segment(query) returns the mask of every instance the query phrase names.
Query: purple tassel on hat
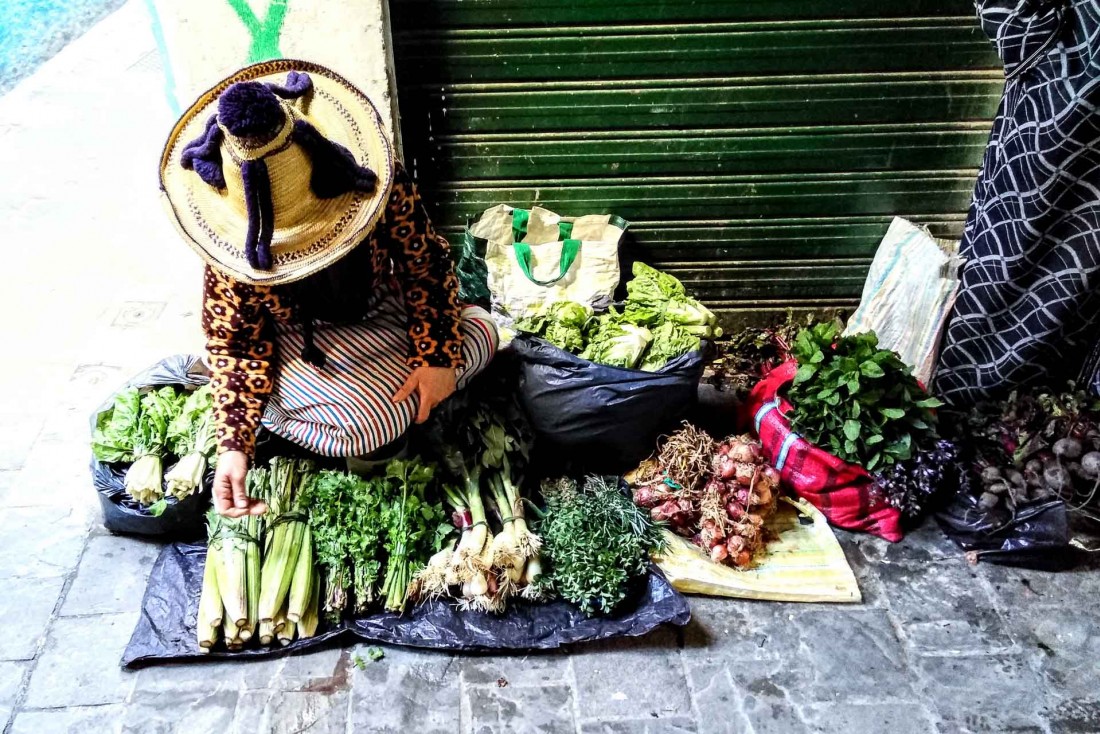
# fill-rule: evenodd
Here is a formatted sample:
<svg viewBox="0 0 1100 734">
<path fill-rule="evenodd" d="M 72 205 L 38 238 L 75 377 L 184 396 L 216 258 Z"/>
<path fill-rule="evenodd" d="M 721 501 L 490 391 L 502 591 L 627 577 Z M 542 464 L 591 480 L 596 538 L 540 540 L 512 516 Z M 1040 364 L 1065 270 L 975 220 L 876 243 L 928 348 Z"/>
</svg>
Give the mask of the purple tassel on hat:
<svg viewBox="0 0 1100 734">
<path fill-rule="evenodd" d="M 241 166 L 241 171 L 248 218 L 248 225 L 245 243 L 245 255 L 251 267 L 258 270 L 269 270 L 272 266 L 272 262 L 270 246 L 273 235 L 274 216 L 269 173 L 266 163 L 262 159 L 245 161 Z"/>
<path fill-rule="evenodd" d="M 310 182 L 313 193 L 320 198 L 333 198 L 352 191 L 368 193 L 373 191 L 378 176 L 370 169 L 359 165 L 352 154 L 347 148 L 324 137 L 310 124 L 304 120 L 298 119 L 294 125 L 293 140 L 301 146 L 309 155 L 313 168 Z"/>
<path fill-rule="evenodd" d="M 216 116 L 211 116 L 207 122 L 203 134 L 199 137 L 186 145 L 181 156 L 181 165 L 188 170 L 194 170 L 206 184 L 220 189 L 225 188 L 226 184 L 222 168 L 221 145 L 223 134 Z"/>
<path fill-rule="evenodd" d="M 285 85 L 280 85 L 270 82 L 265 85 L 274 93 L 285 99 L 295 99 L 301 97 L 311 91 L 313 87 L 312 80 L 308 74 L 294 71 L 288 73 L 287 81 Z"/>
</svg>

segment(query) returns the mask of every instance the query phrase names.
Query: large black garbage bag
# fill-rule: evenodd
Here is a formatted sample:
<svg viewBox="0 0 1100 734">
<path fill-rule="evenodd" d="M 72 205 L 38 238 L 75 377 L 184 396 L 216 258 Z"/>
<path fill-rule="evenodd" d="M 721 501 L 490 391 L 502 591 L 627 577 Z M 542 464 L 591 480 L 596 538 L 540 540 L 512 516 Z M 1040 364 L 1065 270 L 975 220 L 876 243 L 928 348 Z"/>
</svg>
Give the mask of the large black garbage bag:
<svg viewBox="0 0 1100 734">
<path fill-rule="evenodd" d="M 1059 499 L 1034 500 L 1017 505 L 1015 511 L 1009 510 L 1003 503 L 992 509 L 982 509 L 978 503 L 978 496 L 961 490 L 948 506 L 936 515 L 937 521 L 947 536 L 964 550 L 975 553 L 980 560 L 1002 565 L 1016 566 L 1052 571 L 1069 569 L 1084 560 L 1084 554 L 1070 543 L 1071 535 L 1068 513 L 1064 502 Z"/>
<path fill-rule="evenodd" d="M 705 359 L 703 350 L 682 355 L 655 372 L 604 366 L 580 358 L 537 337 L 522 334 L 511 343 L 517 357 L 519 374 L 518 389 L 521 400 L 540 442 L 540 452 L 549 451 L 573 463 L 571 469 L 603 473 L 620 473 L 632 468 L 654 450 L 656 440 L 661 433 L 674 428 L 694 405 Z"/>
<path fill-rule="evenodd" d="M 222 648 L 206 654 L 198 652 L 195 624 L 206 554 L 206 545 L 178 544 L 166 546 L 153 566 L 142 604 L 141 616 L 120 663 L 129 668 L 188 660 L 249 659 L 291 654 L 354 639 L 423 648 L 469 651 L 554 649 L 563 645 L 622 636 L 641 636 L 665 623 L 683 626 L 691 620 L 688 602 L 654 569 L 617 615 L 588 618 L 573 606 L 561 601 L 545 604 L 518 603 L 503 616 L 458 611 L 449 603 L 437 601 L 412 608 L 403 615 L 380 613 L 323 629 L 315 638 L 294 641 L 286 647 L 252 648 L 230 653 Z"/>
<path fill-rule="evenodd" d="M 208 471 L 201 490 L 179 502 L 174 498 L 168 497 L 163 511 L 157 516 L 133 500 L 125 490 L 125 477 L 128 464 L 107 464 L 96 460 L 93 455 L 91 462 L 91 475 L 101 504 L 104 528 L 113 533 L 167 539 L 194 540 L 205 535 L 205 513 L 210 505 L 213 471 Z M 136 375 L 122 387 L 155 388 L 168 385 L 197 387 L 207 383 L 208 377 L 198 356 L 182 354 L 165 358 Z M 99 415 L 110 408 L 115 397 L 113 393 L 90 417 L 91 430 L 94 431 Z M 172 465 L 166 462 L 164 468 L 166 473 Z"/>
</svg>

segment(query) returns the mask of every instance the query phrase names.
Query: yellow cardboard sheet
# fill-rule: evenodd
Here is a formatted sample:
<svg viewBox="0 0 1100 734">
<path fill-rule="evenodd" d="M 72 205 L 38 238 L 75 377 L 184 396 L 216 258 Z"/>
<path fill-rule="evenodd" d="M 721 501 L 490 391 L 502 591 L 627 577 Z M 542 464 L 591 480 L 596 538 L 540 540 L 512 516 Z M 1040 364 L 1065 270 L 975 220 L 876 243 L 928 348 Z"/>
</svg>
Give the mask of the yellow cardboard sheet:
<svg viewBox="0 0 1100 734">
<path fill-rule="evenodd" d="M 780 502 L 777 511 L 766 526 L 773 537 L 750 569 L 740 570 L 712 562 L 704 552 L 683 538 L 667 532 L 670 542 L 668 550 L 655 560 L 674 588 L 685 593 L 774 601 L 859 603 L 861 596 L 856 579 L 834 534 L 823 515 L 805 501 L 799 501 L 803 516 L 812 517 L 813 523 L 801 524 L 798 510 L 786 502 Z"/>
</svg>

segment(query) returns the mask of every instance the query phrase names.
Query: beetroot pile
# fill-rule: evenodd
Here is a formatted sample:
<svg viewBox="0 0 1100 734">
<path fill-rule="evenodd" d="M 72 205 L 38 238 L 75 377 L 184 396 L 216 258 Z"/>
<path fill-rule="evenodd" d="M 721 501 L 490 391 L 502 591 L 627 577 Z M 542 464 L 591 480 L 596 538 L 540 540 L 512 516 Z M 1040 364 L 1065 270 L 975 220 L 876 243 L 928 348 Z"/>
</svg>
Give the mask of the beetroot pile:
<svg viewBox="0 0 1100 734">
<path fill-rule="evenodd" d="M 779 472 L 764 463 L 760 443 L 749 436 L 736 436 L 717 442 L 707 434 L 689 425 L 667 439 L 656 456 L 644 462 L 631 476 L 634 500 L 640 506 L 649 510 L 653 519 L 667 524 L 671 530 L 706 550 L 713 561 L 743 569 L 750 566 L 756 554 L 765 544 L 764 524 L 775 511 L 779 493 Z"/>
</svg>

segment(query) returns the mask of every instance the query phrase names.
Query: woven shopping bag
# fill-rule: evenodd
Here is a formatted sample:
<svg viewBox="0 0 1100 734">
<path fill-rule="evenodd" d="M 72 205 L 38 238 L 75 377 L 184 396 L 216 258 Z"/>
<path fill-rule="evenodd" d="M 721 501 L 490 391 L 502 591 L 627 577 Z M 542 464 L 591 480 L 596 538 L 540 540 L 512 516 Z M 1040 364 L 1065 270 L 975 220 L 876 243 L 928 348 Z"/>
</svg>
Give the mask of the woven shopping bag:
<svg viewBox="0 0 1100 734">
<path fill-rule="evenodd" d="M 505 323 L 547 303 L 566 300 L 595 305 L 610 302 L 620 281 L 619 244 L 629 224 L 619 217 L 607 214 L 564 217 L 538 206 L 528 210 L 499 205 L 488 209 L 468 225 L 459 259 L 459 270 L 465 292 L 479 292 L 479 261 L 484 263 L 484 290 L 488 291 L 494 317 Z"/>
</svg>

